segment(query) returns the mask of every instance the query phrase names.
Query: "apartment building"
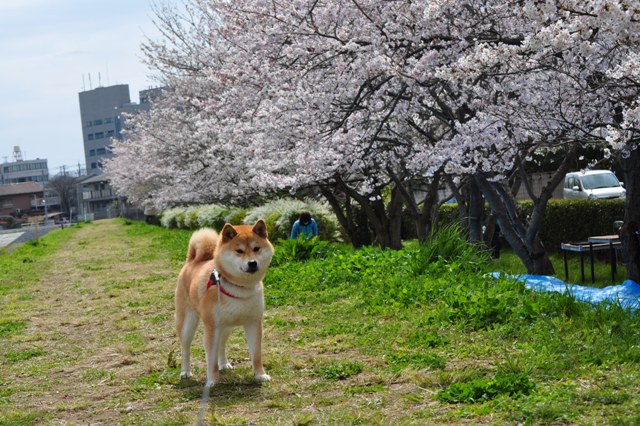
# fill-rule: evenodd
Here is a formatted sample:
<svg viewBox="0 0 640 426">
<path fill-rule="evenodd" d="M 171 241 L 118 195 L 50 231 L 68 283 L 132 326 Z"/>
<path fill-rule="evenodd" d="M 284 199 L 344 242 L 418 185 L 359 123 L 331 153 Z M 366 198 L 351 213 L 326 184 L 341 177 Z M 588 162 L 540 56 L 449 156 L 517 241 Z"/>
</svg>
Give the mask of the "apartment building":
<svg viewBox="0 0 640 426">
<path fill-rule="evenodd" d="M 122 139 L 124 126 L 125 114 L 133 114 L 149 110 L 154 97 L 159 94 L 160 89 L 150 89 L 139 92 L 140 103 L 131 102 L 129 87 L 126 83 L 104 87 L 100 87 L 79 93 L 80 110 L 87 178 L 81 182 L 81 197 L 79 209 L 79 213 L 87 214 L 96 219 L 107 217 L 112 217 L 115 211 L 114 206 L 121 204 L 116 195 L 109 185 L 107 176 L 102 176 L 102 163 L 113 156 L 110 148 L 114 139 Z"/>
</svg>

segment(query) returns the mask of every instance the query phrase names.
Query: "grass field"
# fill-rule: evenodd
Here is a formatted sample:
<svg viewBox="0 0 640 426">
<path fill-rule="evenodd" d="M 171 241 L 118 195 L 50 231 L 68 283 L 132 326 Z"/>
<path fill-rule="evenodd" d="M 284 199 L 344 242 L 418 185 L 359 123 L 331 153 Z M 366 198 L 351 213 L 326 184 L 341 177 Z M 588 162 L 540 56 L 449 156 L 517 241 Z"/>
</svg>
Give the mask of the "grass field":
<svg viewBox="0 0 640 426">
<path fill-rule="evenodd" d="M 426 247 L 392 251 L 367 248 L 358 251 L 331 245 L 304 247 L 290 243 L 276 244 L 277 255 L 265 283 L 266 304 L 264 358 L 271 383 L 253 382 L 243 333 L 237 331 L 230 340 L 230 360 L 236 369 L 222 373 L 222 383 L 213 389 L 204 416 L 205 424 L 302 425 L 521 424 L 640 425 L 640 319 L 616 306 L 587 306 L 563 295 L 531 293 L 518 282 L 489 278 L 486 273 L 500 268 L 507 272 L 520 272 L 508 253 L 497 263 L 465 244 L 452 231 Z M 197 422 L 205 376 L 201 332 L 193 349 L 194 380 L 179 381 L 179 351 L 173 328 L 173 290 L 190 233 L 117 220 L 103 221 L 51 232 L 37 244 L 27 243 L 13 252 L 0 254 L 0 425 L 63 424 L 183 425 Z"/>
</svg>

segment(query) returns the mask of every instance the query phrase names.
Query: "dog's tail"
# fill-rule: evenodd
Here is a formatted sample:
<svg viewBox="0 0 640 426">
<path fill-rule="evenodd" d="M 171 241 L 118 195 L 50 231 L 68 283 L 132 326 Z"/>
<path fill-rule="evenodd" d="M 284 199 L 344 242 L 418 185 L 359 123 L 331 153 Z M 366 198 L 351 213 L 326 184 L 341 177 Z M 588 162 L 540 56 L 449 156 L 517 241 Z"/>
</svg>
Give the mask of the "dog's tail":
<svg viewBox="0 0 640 426">
<path fill-rule="evenodd" d="M 190 262 L 198 262 L 213 259 L 215 249 L 217 242 L 218 235 L 213 229 L 205 228 L 194 232 L 190 240 L 186 260 Z"/>
</svg>

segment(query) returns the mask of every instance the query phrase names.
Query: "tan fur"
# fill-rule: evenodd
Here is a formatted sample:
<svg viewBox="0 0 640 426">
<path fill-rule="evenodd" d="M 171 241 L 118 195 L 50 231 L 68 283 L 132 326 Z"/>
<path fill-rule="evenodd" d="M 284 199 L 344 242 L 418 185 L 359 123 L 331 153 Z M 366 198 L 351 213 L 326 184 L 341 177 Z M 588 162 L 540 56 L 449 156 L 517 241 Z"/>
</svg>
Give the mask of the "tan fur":
<svg viewBox="0 0 640 426">
<path fill-rule="evenodd" d="M 179 275 L 175 296 L 177 333 L 182 349 L 182 368 L 181 377 L 190 377 L 190 347 L 199 319 L 204 324 L 207 365 L 207 385 L 213 385 L 219 381 L 219 369 L 232 368 L 226 357 L 225 344 L 233 327 L 240 326 L 244 327 L 252 361 L 254 375 L 259 381 L 271 380 L 264 370 L 261 356 L 262 334 L 262 322 L 264 303 L 262 280 L 270 263 L 273 253 L 273 247 L 269 242 L 264 221 L 260 220 L 254 225 L 233 226 L 226 223 L 220 235 L 210 229 L 203 229 L 195 232 L 190 239 L 186 261 Z M 207 282 L 214 267 L 219 271 L 222 289 L 217 286 L 207 287 Z M 223 293 L 223 289 L 236 297 L 231 297 Z"/>
</svg>

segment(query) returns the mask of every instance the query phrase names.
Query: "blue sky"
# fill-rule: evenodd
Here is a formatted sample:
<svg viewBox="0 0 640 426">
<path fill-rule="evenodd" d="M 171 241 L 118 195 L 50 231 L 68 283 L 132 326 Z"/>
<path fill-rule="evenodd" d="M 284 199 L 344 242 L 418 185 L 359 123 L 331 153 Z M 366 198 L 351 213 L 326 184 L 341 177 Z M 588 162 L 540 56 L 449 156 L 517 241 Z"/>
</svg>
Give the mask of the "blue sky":
<svg viewBox="0 0 640 426">
<path fill-rule="evenodd" d="M 0 163 L 13 160 L 13 145 L 21 146 L 24 159 L 47 158 L 51 174 L 56 174 L 63 165 L 77 167 L 78 162 L 84 164 L 84 156 L 78 100 L 78 92 L 102 85 L 129 84 L 132 101 L 138 101 L 138 91 L 157 85 L 143 61 L 139 46 L 147 38 L 158 39 L 158 33 L 153 24 L 152 0 L 0 0 Z"/>
</svg>

